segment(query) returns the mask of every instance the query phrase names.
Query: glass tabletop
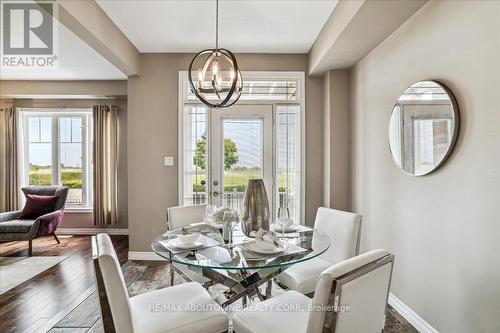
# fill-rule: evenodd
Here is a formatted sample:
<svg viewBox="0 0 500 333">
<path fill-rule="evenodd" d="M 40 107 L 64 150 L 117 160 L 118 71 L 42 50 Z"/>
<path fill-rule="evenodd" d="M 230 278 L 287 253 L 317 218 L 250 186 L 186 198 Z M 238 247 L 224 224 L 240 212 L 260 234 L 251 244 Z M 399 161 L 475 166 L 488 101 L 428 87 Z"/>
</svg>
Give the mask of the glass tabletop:
<svg viewBox="0 0 500 333">
<path fill-rule="evenodd" d="M 164 233 L 152 241 L 152 249 L 160 256 L 178 264 L 195 267 L 215 269 L 234 270 L 260 269 L 287 266 L 314 258 L 327 250 L 331 243 L 329 237 L 322 231 L 302 226 L 298 226 L 296 231 L 284 233 L 271 231 L 270 233 L 279 237 L 282 242 L 284 250 L 273 254 L 264 254 L 255 252 L 255 248 L 252 243 L 255 242 L 254 238 L 246 237 L 237 225 L 233 233 L 233 244 L 225 244 L 220 230 L 216 229 L 201 235 L 200 242 L 204 244 L 197 249 L 184 250 L 174 247 L 172 241 L 178 236 L 174 233 Z"/>
</svg>

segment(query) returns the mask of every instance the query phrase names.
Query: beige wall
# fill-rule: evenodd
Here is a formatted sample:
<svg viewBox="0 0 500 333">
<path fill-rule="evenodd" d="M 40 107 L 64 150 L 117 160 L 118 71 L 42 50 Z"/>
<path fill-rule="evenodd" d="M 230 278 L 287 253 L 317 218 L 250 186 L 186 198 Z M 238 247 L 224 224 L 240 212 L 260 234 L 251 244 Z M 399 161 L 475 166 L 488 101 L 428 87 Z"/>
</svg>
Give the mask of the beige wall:
<svg viewBox="0 0 500 333">
<path fill-rule="evenodd" d="M 56 100 L 48 99 L 13 99 L 12 104 L 17 107 L 52 107 L 57 108 L 61 107 L 74 108 L 90 108 L 96 104 L 106 104 L 113 103 L 119 107 L 118 123 L 119 131 L 119 137 L 118 142 L 119 146 L 118 159 L 118 225 L 113 228 L 127 228 L 128 224 L 128 189 L 127 166 L 127 99 L 107 99 L 105 100 L 91 99 L 80 100 L 76 99 L 60 99 Z M 92 228 L 93 224 L 92 213 L 84 212 L 75 212 L 67 211 L 60 228 Z M 33 81 L 26 81 L 26 85 L 16 84 L 16 89 L 10 90 L 17 94 L 21 93 L 26 94 L 30 91 L 29 88 Z M 42 89 L 51 95 L 55 88 L 59 93 L 68 92 L 68 89 L 63 90 L 57 85 L 52 87 L 50 84 Z M 80 96 L 84 92 L 89 92 L 89 89 L 77 90 Z M 73 94 L 74 87 L 69 89 Z M 71 86 L 70 82 L 66 86 Z M 105 84 L 100 86 L 104 88 Z M 72 95 L 68 93 L 67 97 Z M 3 81 L 9 83 L 9 81 Z"/>
<path fill-rule="evenodd" d="M 108 97 L 117 98 L 117 97 L 126 98 L 127 94 L 127 80 L 101 80 L 79 81 L 36 81 L 14 80 L 0 80 L 0 98 L 16 98 L 20 99 L 25 98 L 60 98 L 64 99 L 87 98 L 104 98 Z"/>
<path fill-rule="evenodd" d="M 141 59 L 141 76 L 129 78 L 129 93 L 128 132 L 129 212 L 130 251 L 150 251 L 150 241 L 165 229 L 165 209 L 178 204 L 177 142 L 178 132 L 177 124 L 178 118 L 178 71 L 187 69 L 192 58 L 191 54 L 142 54 Z M 322 202 L 322 79 L 306 77 L 306 194 L 306 222 L 312 225 L 316 209 Z M 307 55 L 290 55 L 282 54 L 266 55 L 244 54 L 237 56 L 239 65 L 242 70 L 299 71 L 307 71 Z M 164 167 L 162 158 L 165 154 L 175 156 L 175 167 Z"/>
<path fill-rule="evenodd" d="M 350 74 L 349 70 L 333 70 L 328 72 L 324 75 L 323 94 L 324 103 L 323 108 L 324 143 L 323 144 L 324 151 L 323 170 L 324 175 L 323 184 L 323 198 L 324 206 L 342 210 L 350 210 L 349 166 L 350 153 L 349 130 L 349 103 L 350 85 L 349 87 Z"/>
<path fill-rule="evenodd" d="M 381 247 L 390 249 L 396 256 L 392 292 L 440 332 L 500 332 L 498 312 L 500 305 L 500 266 L 498 256 L 500 252 L 500 112 L 499 102 L 500 82 L 500 1 L 432 1 L 427 4 L 392 35 L 355 66 L 351 79 L 352 97 L 352 208 L 363 215 L 362 251 Z M 448 85 L 457 97 L 462 119 L 461 132 L 456 148 L 448 162 L 438 172 L 422 177 L 411 177 L 398 170 L 392 161 L 388 146 L 387 132 L 390 112 L 400 93 L 413 82 L 424 79 L 436 79 Z"/>
</svg>

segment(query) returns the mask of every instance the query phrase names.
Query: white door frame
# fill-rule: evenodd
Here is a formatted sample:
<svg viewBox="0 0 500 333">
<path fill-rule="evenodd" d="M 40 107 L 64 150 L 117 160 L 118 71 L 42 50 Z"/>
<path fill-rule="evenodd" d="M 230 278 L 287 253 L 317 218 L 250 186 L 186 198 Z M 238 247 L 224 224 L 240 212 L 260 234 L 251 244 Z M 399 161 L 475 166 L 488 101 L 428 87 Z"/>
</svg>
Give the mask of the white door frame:
<svg viewBox="0 0 500 333">
<path fill-rule="evenodd" d="M 243 78 L 249 77 L 253 78 L 290 79 L 298 79 L 298 86 L 299 90 L 297 100 L 293 101 L 279 100 L 268 100 L 264 101 L 256 100 L 248 100 L 240 99 L 237 104 L 239 105 L 246 104 L 273 104 L 273 109 L 278 105 L 296 104 L 300 104 L 300 158 L 301 162 L 300 169 L 300 186 L 301 190 L 300 207 L 300 215 L 301 223 L 305 223 L 305 196 L 306 188 L 305 183 L 306 165 L 305 160 L 306 154 L 305 149 L 306 145 L 305 126 L 306 101 L 305 96 L 305 71 L 242 71 Z M 181 205 L 184 199 L 183 186 L 183 145 L 184 145 L 182 132 L 183 128 L 184 110 L 184 105 L 202 105 L 199 101 L 187 100 L 187 83 L 188 71 L 178 71 L 178 77 L 178 149 L 177 153 L 178 167 L 178 203 Z M 273 117 L 275 116 L 273 110 Z"/>
</svg>

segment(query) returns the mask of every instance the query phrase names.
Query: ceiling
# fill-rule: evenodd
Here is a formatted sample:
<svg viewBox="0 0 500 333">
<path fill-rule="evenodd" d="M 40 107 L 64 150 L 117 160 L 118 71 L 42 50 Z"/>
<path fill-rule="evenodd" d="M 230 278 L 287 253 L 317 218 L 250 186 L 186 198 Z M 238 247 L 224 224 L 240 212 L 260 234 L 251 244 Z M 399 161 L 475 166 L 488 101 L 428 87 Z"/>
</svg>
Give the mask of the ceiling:
<svg viewBox="0 0 500 333">
<path fill-rule="evenodd" d="M 102 80 L 127 79 L 127 76 L 124 74 L 62 24 L 57 24 L 58 28 L 58 44 L 56 47 L 58 60 L 56 68 L 41 68 L 35 69 L 28 67 L 7 68 L 4 66 L 0 66 L 0 79 L 5 80 Z"/>
<path fill-rule="evenodd" d="M 337 0 L 221 0 L 219 4 L 219 36 L 220 46 L 239 53 L 307 53 L 311 47 L 336 4 Z M 165 0 L 161 1 L 145 0 L 96 0 L 99 5 L 140 52 L 195 52 L 205 48 L 213 48 L 215 41 L 215 0 Z"/>
<path fill-rule="evenodd" d="M 220 0 L 219 9 L 220 46 L 241 53 L 307 53 L 313 44 L 336 4 L 336 0 Z M 205 48 L 213 48 L 215 41 L 215 0 L 96 0 L 98 4 L 140 52 L 196 52 Z M 35 69 L 30 67 L 10 68 L 0 65 L 0 80 L 125 80 L 127 76 L 62 24 L 57 24 L 58 32 L 57 55 L 58 59 L 56 68 Z"/>
</svg>

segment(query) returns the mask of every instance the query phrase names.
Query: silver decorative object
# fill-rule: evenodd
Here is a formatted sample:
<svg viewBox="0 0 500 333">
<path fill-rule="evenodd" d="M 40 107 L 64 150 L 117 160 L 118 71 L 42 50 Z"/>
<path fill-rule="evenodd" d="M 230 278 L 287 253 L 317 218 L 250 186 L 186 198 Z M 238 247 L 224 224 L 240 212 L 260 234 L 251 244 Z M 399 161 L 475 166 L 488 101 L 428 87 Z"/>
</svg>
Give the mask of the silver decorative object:
<svg viewBox="0 0 500 333">
<path fill-rule="evenodd" d="M 242 223 L 241 221 L 242 230 L 248 237 L 252 231 L 257 231 L 261 228 L 268 231 L 270 227 L 269 222 L 270 212 L 268 199 L 264 183 L 262 179 L 249 179 L 248 182 L 245 193 L 243 202 Z"/>
</svg>

